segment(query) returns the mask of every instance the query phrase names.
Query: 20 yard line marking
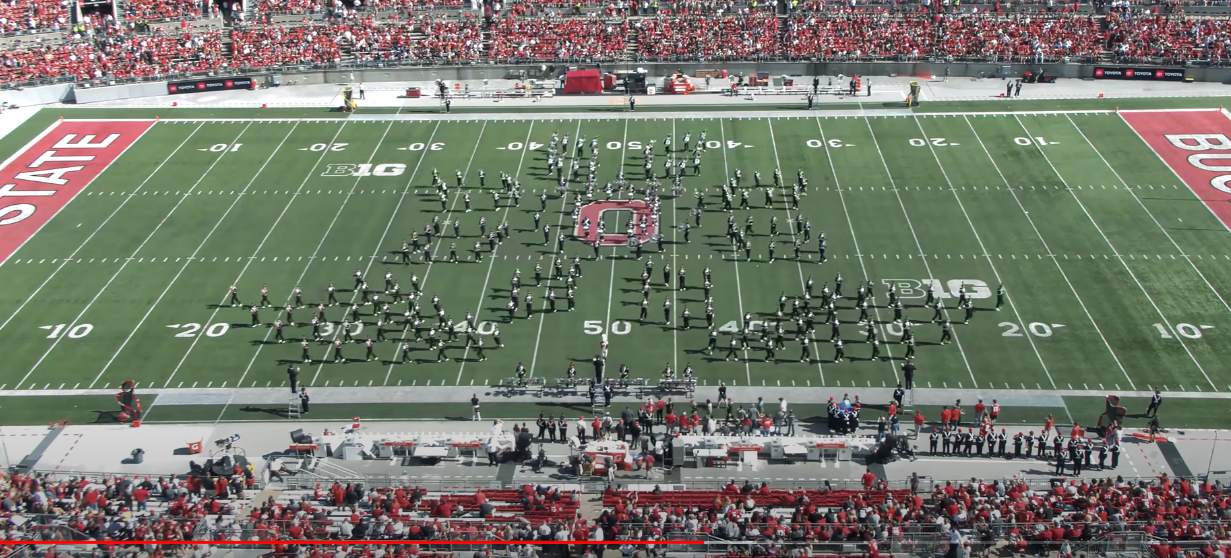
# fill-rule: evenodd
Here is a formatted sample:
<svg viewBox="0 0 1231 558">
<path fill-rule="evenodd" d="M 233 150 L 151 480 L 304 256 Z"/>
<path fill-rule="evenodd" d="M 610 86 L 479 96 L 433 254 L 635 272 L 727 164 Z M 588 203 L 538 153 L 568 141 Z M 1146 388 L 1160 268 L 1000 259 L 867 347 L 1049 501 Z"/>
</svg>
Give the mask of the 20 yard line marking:
<svg viewBox="0 0 1231 558">
<path fill-rule="evenodd" d="M 923 138 L 947 183 L 976 240 L 980 246 L 980 251 L 986 254 L 987 250 L 981 238 L 955 189 L 951 180 L 939 159 L 930 138 L 924 129 L 919 118 L 914 118 Z M 1032 337 L 1027 334 L 1026 338 L 1037 358 L 1052 388 L 1057 387 Z M 998 282 L 1003 286 L 1003 280 L 991 259 L 987 258 L 986 260 Z M 1026 324 L 1010 298 L 1009 305 L 1020 324 Z"/>
<path fill-rule="evenodd" d="M 132 198 L 126 196 L 121 202 L 69 256 L 28 296 L 0 326 L 0 330 L 7 326 L 27 304 L 37 296 L 41 291 L 67 264 L 76 259 L 77 255 L 94 237 Z M 144 187 L 187 142 L 192 139 L 205 123 L 202 123 L 195 128 L 135 189 L 139 190 Z M 136 144 L 140 137 L 136 141 L 132 142 L 129 147 Z M 112 161 L 121 159 L 123 153 Z M 100 177 L 106 169 L 99 173 Z"/>
<path fill-rule="evenodd" d="M 69 325 L 71 330 L 110 285 L 123 271 L 131 261 L 156 233 L 160 230 L 162 226 L 189 196 L 185 195 L 180 198 L 169 212 L 155 227 L 109 279 L 99 291 L 82 309 Z M 231 148 L 243 135 L 252 124 L 247 124 L 229 145 L 227 150 L 223 151 L 198 179 L 189 191 L 199 185 L 227 153 L 231 152 Z M 66 336 L 61 336 L 56 338 L 53 343 L 27 372 L 17 384 L 18 388 L 50 354 Z"/>
<path fill-rule="evenodd" d="M 318 158 L 309 172 L 301 182 L 295 193 L 291 197 L 254 251 L 253 255 L 257 254 L 270 237 L 293 203 L 299 196 L 303 188 L 314 175 L 316 170 L 328 151 L 324 150 Z M 184 355 L 177 364 L 169 378 L 165 382 L 163 387 L 167 387 L 189 356 L 202 336 L 195 337 Z M 210 317 L 205 323 L 214 323 L 214 319 L 221 309 L 223 303 L 227 301 L 229 293 L 219 301 Z M 248 258 L 246 263 L 237 276 L 233 284 L 238 283 L 254 260 L 253 258 Z M 330 142 L 332 144 L 337 138 L 345 127 L 348 122 L 343 122 L 338 128 Z M 302 280 L 303 276 L 302 274 L 296 282 L 297 285 Z M 242 385 L 243 377 L 236 385 Z M 275 321 L 280 314 L 280 310 L 275 316 Z M 258 346 L 257 353 L 259 353 L 261 346 Z M 250 362 L 248 366 L 250 368 L 252 363 Z M 309 264 L 314 260 L 310 259 Z M 267 332 L 266 340 L 269 337 Z M 338 209 L 340 214 L 341 208 Z M 335 221 L 337 217 L 335 214 Z M 322 237 L 322 244 L 324 240 Z"/>
<path fill-rule="evenodd" d="M 375 261 L 375 256 L 378 255 L 392 225 L 396 219 L 399 210 L 410 190 L 410 187 L 417 173 L 430 150 L 425 148 L 421 153 L 420 158 L 411 173 L 406 186 L 401 194 L 388 222 L 382 234 L 375 247 L 367 265 L 363 271 L 362 276 L 367 277 L 371 267 Z M 328 362 L 323 357 L 310 384 L 315 386 L 318 378 Z M 426 144 L 430 145 L 439 129 L 440 125 L 442 121 L 437 121 L 435 126 Z M 355 298 L 359 296 L 359 292 L 353 289 L 350 301 L 353 306 Z M 341 328 L 336 328 L 333 337 L 331 341 L 336 340 L 341 333 Z M 380 143 L 383 143 L 386 136 L 382 136 L 381 140 L 378 144 L 377 150 L 373 150 L 373 158 L 378 151 Z M 357 179 L 355 184 L 358 185 L 361 179 Z M 326 348 L 325 355 L 328 356 L 328 348 Z M 379 311 L 379 309 L 374 308 L 374 311 Z M 344 363 L 349 362 L 344 359 Z"/>
<path fill-rule="evenodd" d="M 1134 281 L 1159 316 L 1168 327 L 1174 331 L 1174 327 L 1171 322 L 1163 313 L 1127 263 L 1123 258 L 1116 258 Z M 1070 194 L 1110 248 L 1118 254 L 1117 249 L 1091 215 L 1072 189 L 1069 189 Z M 1195 365 L 1216 392 L 1217 388 L 1184 341 L 1181 335 L 1172 336 L 1178 341 Z M 1034 143 L 1036 148 L 1059 179 L 1067 186 L 1067 182 L 1052 163 L 1050 159 L 1037 143 Z M 1029 135 L 1029 131 L 1019 117 L 1014 117 L 1023 130 Z"/>
<path fill-rule="evenodd" d="M 743 324 L 745 314 L 742 296 L 742 288 L 740 280 L 739 267 L 739 257 L 738 248 L 733 240 L 731 244 L 733 255 L 733 259 L 734 269 L 737 287 L 737 298 L 739 306 L 739 323 L 746 328 L 748 324 Z M 722 150 L 724 165 L 724 181 L 729 180 L 730 175 L 727 152 L 727 142 L 725 134 L 725 129 L 723 121 L 720 117 L 719 122 L 722 145 Z M 749 386 L 752 384 L 749 360 L 747 346 L 743 350 L 746 373 L 746 378 Z"/>
<path fill-rule="evenodd" d="M 871 124 L 870 119 L 866 115 L 864 119 L 879 157 L 886 171 L 888 179 L 901 208 L 906 222 L 919 252 L 923 252 L 922 247 L 892 175 Z M 951 334 L 974 385 L 977 389 L 978 384 L 955 329 L 951 325 Z M 921 258 L 929 277 L 934 277 L 926 258 Z M 948 321 L 948 308 L 944 308 L 943 313 Z"/>
<path fill-rule="evenodd" d="M 128 344 L 183 273 L 230 213 L 243 197 L 242 195 L 235 197 L 232 203 L 218 220 L 184 263 L 176 274 L 121 344 L 109 359 L 91 383 L 92 388 L 109 368 L 121 352 Z M 280 143 L 275 148 L 241 191 L 241 194 L 247 191 L 270 163 L 299 125 L 295 124 Z M 212 320 L 205 323 L 213 323 Z"/>
</svg>

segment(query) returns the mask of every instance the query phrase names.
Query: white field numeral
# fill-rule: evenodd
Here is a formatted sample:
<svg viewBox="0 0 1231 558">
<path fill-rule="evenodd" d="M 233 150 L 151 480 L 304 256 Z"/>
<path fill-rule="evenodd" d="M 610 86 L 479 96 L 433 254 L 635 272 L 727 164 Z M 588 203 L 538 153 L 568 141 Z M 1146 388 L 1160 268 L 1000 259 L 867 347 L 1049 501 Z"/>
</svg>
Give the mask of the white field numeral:
<svg viewBox="0 0 1231 558">
<path fill-rule="evenodd" d="M 1185 323 L 1180 323 L 1175 325 L 1175 332 L 1184 337 L 1191 339 L 1198 339 L 1203 337 L 1202 330 L 1213 329 L 1212 325 L 1196 325 Z M 1171 339 L 1175 337 L 1168 330 L 1167 326 L 1161 323 L 1152 324 L 1163 339 Z"/>
<path fill-rule="evenodd" d="M 79 324 L 68 330 L 66 337 L 73 339 L 77 339 L 87 336 L 92 330 L 94 325 L 88 324 Z M 58 324 L 54 325 L 40 326 L 40 329 L 50 330 L 50 333 L 45 337 L 49 339 L 57 339 L 67 326 L 67 324 Z"/>
<path fill-rule="evenodd" d="M 185 324 L 176 324 L 168 325 L 167 328 L 178 329 L 183 329 L 185 330 L 175 334 L 175 337 L 182 338 L 191 338 L 196 336 L 197 332 L 201 330 L 202 325 L 198 323 L 189 323 Z M 206 328 L 205 333 L 206 337 L 220 337 L 229 331 L 230 324 L 224 323 L 215 323 Z"/>
</svg>

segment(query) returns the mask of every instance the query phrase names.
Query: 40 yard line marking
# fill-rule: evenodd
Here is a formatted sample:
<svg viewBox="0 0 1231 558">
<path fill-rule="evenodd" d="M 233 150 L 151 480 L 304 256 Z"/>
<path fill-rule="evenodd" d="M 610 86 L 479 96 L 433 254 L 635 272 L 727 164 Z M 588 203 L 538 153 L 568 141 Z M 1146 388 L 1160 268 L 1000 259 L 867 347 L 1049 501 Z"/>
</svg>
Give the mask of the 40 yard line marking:
<svg viewBox="0 0 1231 558">
<path fill-rule="evenodd" d="M 285 215 L 293 203 L 299 196 L 304 187 L 307 183 L 315 174 L 315 172 L 328 150 L 324 150 L 318 158 L 309 172 L 285 206 L 253 252 L 254 257 L 259 252 Z M 197 344 L 202 336 L 198 335 L 194 339 L 164 384 L 164 388 L 169 386 L 169 385 Z M 214 323 L 214 319 L 229 296 L 229 292 L 219 302 L 216 306 L 209 319 L 206 323 Z M 243 276 L 248 268 L 254 260 L 254 258 L 249 258 L 237 276 L 233 284 L 237 284 Z M 338 128 L 330 142 L 332 144 L 337 138 L 345 127 L 347 122 L 343 122 Z M 303 279 L 302 273 L 296 283 L 297 284 Z M 242 385 L 243 377 L 236 385 L 238 386 Z M 258 346 L 257 353 L 258 355 L 261 346 Z M 275 321 L 280 314 L 280 311 L 275 317 Z M 314 260 L 310 258 L 309 265 Z M 248 367 L 252 366 L 251 360 Z M 290 297 L 290 293 L 288 293 L 288 300 Z M 304 272 L 306 273 L 307 269 L 306 266 Z M 267 332 L 266 340 L 269 337 Z M 320 246 L 316 247 L 319 251 Z M 254 354 L 253 361 L 256 358 Z M 321 239 L 323 244 L 324 238 Z"/>
<path fill-rule="evenodd" d="M 947 183 L 977 242 L 982 253 L 987 254 L 988 252 L 983 242 L 963 204 L 952 182 L 940 161 L 935 150 L 930 137 L 924 129 L 919 118 L 914 118 L 923 138 Z M 1053 389 L 1057 387 L 1031 335 L 1027 335 L 1026 337 L 1047 378 Z M 1003 286 L 1003 279 L 990 258 L 985 258 L 998 282 Z M 1009 299 L 1009 305 L 1018 321 L 1024 327 L 1026 323 L 1022 318 L 1013 302 Z"/>
<path fill-rule="evenodd" d="M 739 272 L 739 255 L 738 248 L 733 240 L 730 247 L 732 247 L 734 270 L 737 287 L 737 298 L 739 306 L 739 312 L 738 321 L 743 327 L 747 327 L 747 324 L 743 324 L 745 314 L 742 296 L 742 289 Z M 723 120 L 719 117 L 720 132 L 722 144 L 722 152 L 724 164 L 724 181 L 729 180 L 730 175 L 727 152 L 728 151 Z M 746 372 L 746 378 L 748 385 L 752 384 L 748 352 L 747 346 L 743 348 L 744 361 Z"/>
<path fill-rule="evenodd" d="M 134 196 L 124 196 L 121 202 L 69 256 L 26 298 L 0 326 L 0 330 L 7 326 L 28 303 L 69 263 L 75 260 L 77 255 L 94 237 L 127 203 Z M 141 190 L 186 143 L 205 125 L 201 123 L 134 189 L 134 193 Z M 44 133 L 32 140 L 31 146 L 54 128 L 49 127 Z M 136 141 L 132 142 L 125 151 L 142 138 L 138 137 Z M 119 160 L 123 155 L 122 153 L 111 162 Z M 16 153 L 9 159 L 16 158 Z M 106 169 L 99 173 L 100 177 Z"/>
<path fill-rule="evenodd" d="M 392 225 L 397 218 L 398 212 L 411 188 L 413 181 L 430 150 L 426 148 L 421 152 L 421 156 L 411 173 L 406 186 L 401 194 L 388 222 L 372 253 L 372 257 L 368 258 L 368 263 L 361 276 L 367 277 L 375 261 L 375 256 L 378 255 Z M 312 379 L 311 385 L 315 386 L 320 374 L 329 363 L 323 357 Z M 437 121 L 427 141 L 428 146 L 432 143 L 442 121 Z M 360 292 L 352 288 L 352 295 L 349 302 L 353 305 Z M 340 327 L 335 329 L 332 341 L 336 340 L 342 333 Z M 385 138 L 384 135 L 373 154 L 373 158 Z M 325 356 L 327 356 L 330 347 L 326 347 Z M 379 309 L 374 308 L 374 312 L 379 312 Z M 361 177 L 355 181 L 357 185 Z M 241 376 L 241 384 L 243 379 Z"/>
<path fill-rule="evenodd" d="M 879 157 L 886 171 L 890 184 L 902 210 L 904 218 L 912 235 L 918 251 L 921 255 L 924 251 L 918 238 L 905 206 L 883 153 L 880 147 L 869 118 L 865 116 L 864 119 Z M 954 342 L 973 382 L 975 388 L 978 384 L 955 329 L 951 322 L 951 331 Z M 929 277 L 935 277 L 931 270 L 926 257 L 921 257 Z M 944 315 L 948 320 L 948 308 L 944 308 Z"/>
<path fill-rule="evenodd" d="M 1050 254 L 1052 251 L 1022 203 L 1016 192 L 1003 173 L 968 118 L 963 117 L 971 131 L 1008 190 L 1034 231 L 1045 251 Z M 1051 258 L 1054 264 L 1097 333 L 1113 359 L 1124 375 L 1132 389 L 1136 389 L 1126 370 L 1110 345 L 1108 341 L 1086 306 L 1057 259 Z"/>
<path fill-rule="evenodd" d="M 68 328 L 73 328 L 110 285 L 124 270 L 132 260 L 156 233 L 160 230 L 162 226 L 189 196 L 185 194 L 176 203 L 168 214 L 163 218 L 108 280 L 95 296 L 87 303 L 69 325 Z M 190 192 L 197 187 L 239 140 L 252 124 L 248 123 L 238 134 L 225 151 L 221 152 L 215 160 L 197 180 L 189 190 Z M 59 336 L 22 378 L 16 385 L 20 387 L 66 336 Z"/>
<path fill-rule="evenodd" d="M 93 387 L 109 368 L 118 356 L 128 344 L 187 268 L 195 259 L 197 255 L 235 207 L 242 200 L 243 196 L 262 173 L 298 127 L 298 123 L 295 123 L 285 137 L 275 148 L 249 181 L 235 198 L 231 204 L 183 264 L 180 269 L 156 299 L 122 343 L 108 360 L 89 386 Z M 213 323 L 212 320 L 205 323 Z"/>
<path fill-rule="evenodd" d="M 1119 254 L 1117 249 L 1091 215 L 1073 190 L 1038 144 L 1034 143 L 1036 150 L 1040 153 L 1061 182 L 1065 184 L 1066 188 L 1098 232 L 1114 253 Z M 1116 258 L 1134 281 L 1150 304 L 1169 329 L 1175 330 L 1170 320 L 1166 317 L 1123 258 Z M 1213 389 L 1217 391 L 1217 387 L 1205 371 L 1182 338 L 1183 336 L 1176 335 L 1175 338 Z M 1015 116 L 1014 118 L 1025 132 L 1030 133 L 1020 118 Z"/>
</svg>

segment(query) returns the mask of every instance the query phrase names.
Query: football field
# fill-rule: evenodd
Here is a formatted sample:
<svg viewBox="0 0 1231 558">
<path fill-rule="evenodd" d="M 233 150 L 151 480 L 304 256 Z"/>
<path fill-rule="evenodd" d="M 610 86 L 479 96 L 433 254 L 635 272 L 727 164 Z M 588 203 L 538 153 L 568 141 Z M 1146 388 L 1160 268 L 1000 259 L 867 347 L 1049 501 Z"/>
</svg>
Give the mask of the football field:
<svg viewBox="0 0 1231 558">
<path fill-rule="evenodd" d="M 302 365 L 300 381 L 310 386 L 477 386 L 498 384 L 522 363 L 532 377 L 561 378 L 572 362 L 586 378 L 604 332 L 610 338 L 609 376 L 626 363 L 634 376 L 657 381 L 665 367 L 692 367 L 703 386 L 891 387 L 900 381 L 906 348 L 887 293 L 892 287 L 913 324 L 920 386 L 986 389 L 1231 392 L 1231 377 L 1219 358 L 1231 350 L 1231 237 L 1223 220 L 1231 214 L 1216 158 L 1225 156 L 1231 120 L 1220 110 L 1110 112 L 953 113 L 882 116 L 602 114 L 576 121 L 529 113 L 521 120 L 384 115 L 344 119 L 251 119 L 73 120 L 55 123 L 5 165 L 2 219 L 14 223 L 0 244 L 0 339 L 5 349 L 0 391 L 114 389 L 131 379 L 141 388 L 283 387 L 288 363 Z M 601 187 L 622 172 L 640 190 L 645 186 L 645 149 L 654 141 L 652 171 L 663 184 L 668 134 L 677 160 L 687 160 L 682 195 L 662 197 L 659 243 L 647 242 L 642 260 L 627 246 L 594 247 L 575 239 L 574 205 L 584 192 L 588 162 L 597 157 L 595 204 L 607 198 Z M 390 305 L 394 317 L 368 359 L 363 341 L 377 338 L 378 308 L 365 304 L 338 361 L 332 348 L 361 293 L 354 288 L 356 271 L 385 300 L 387 272 L 408 293 L 414 275 L 422 289 L 423 333 L 436 324 L 433 296 L 462 332 L 471 313 L 487 359 L 460 332 L 443 359 L 403 325 L 404 302 Z M 754 332 L 775 316 L 785 295 L 785 347 L 770 361 L 758 334 L 730 360 L 727 349 L 750 314 Z M 547 167 L 548 145 L 555 132 L 569 138 L 565 164 L 578 160 L 582 175 L 563 196 Z M 841 274 L 843 296 L 835 305 L 846 358 L 838 363 L 819 293 Z M 581 258 L 574 311 L 567 311 L 564 281 L 552 277 L 557 256 Z M 789 315 L 812 279 L 816 331 L 800 333 Z M 751 208 L 722 209 L 721 185 L 739 169 Z M 710 269 L 718 351 L 709 356 L 702 276 Z M 856 291 L 861 283 L 872 285 L 871 324 L 857 324 Z M 952 342 L 943 344 L 935 309 L 923 305 L 930 289 L 953 324 Z M 309 323 L 332 282 L 340 305 L 327 307 L 318 342 Z M 304 294 L 278 344 L 273 327 L 298 286 Z M 748 256 L 726 234 L 729 215 L 741 231 L 752 218 Z M 402 264 L 401 246 L 417 231 L 435 259 L 414 253 Z M 680 143 L 688 133 L 694 146 L 705 133 L 699 175 Z M 601 213 L 608 234 L 623 234 L 628 211 Z M 506 311 L 512 278 L 520 270 L 522 303 L 512 318 Z M 479 219 L 490 233 L 507 222 L 510 234 L 491 251 Z M 653 263 L 647 317 L 643 321 L 641 274 Z M 501 186 L 502 171 L 522 184 L 519 206 Z M 798 171 L 808 180 L 796 210 L 789 201 Z M 870 359 L 869 326 L 879 334 L 880 358 Z M 422 232 L 436 217 L 442 231 L 428 243 Z M 961 292 L 973 302 L 973 317 L 956 305 Z M 433 182 L 434 170 L 449 188 L 444 202 Z M 812 359 L 801 361 L 801 336 L 810 339 Z M 265 286 L 271 303 L 252 318 Z M 302 338 L 309 338 L 310 364 L 301 361 Z M 557 312 L 546 311 L 550 290 L 557 295 Z M 821 261 L 817 238 L 826 238 L 826 259 Z M 696 227 L 697 194 L 706 203 Z M 403 362 L 401 342 L 409 342 L 410 362 Z M 688 289 L 679 288 L 678 271 L 685 269 Z M 558 233 L 570 236 L 557 252 Z"/>
</svg>

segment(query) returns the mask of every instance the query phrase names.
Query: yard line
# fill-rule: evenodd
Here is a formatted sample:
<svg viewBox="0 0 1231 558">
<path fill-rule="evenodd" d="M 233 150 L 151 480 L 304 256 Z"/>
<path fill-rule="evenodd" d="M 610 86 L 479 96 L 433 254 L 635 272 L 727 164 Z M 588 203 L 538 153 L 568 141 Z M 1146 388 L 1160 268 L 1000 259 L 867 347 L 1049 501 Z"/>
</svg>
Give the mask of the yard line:
<svg viewBox="0 0 1231 558">
<path fill-rule="evenodd" d="M 983 242 L 963 204 L 952 182 L 940 161 L 928 135 L 922 126 L 920 118 L 914 118 L 926 144 L 931 152 L 955 199 L 980 247 L 980 251 L 984 254 L 989 254 Z M 1031 335 L 1026 335 L 1027 339 L 1053 389 L 1057 387 Z M 1010 298 L 1009 305 L 1021 326 L 1025 328 L 1027 324 L 1022 318 L 1018 310 Z M 1004 281 L 989 256 L 986 260 L 999 283 L 1003 285 Z"/>
<path fill-rule="evenodd" d="M 217 221 L 190 256 L 186 258 L 181 268 L 149 308 L 123 342 L 92 381 L 90 387 L 94 386 L 123 350 L 187 268 L 195 259 L 197 255 L 230 213 L 243 197 L 248 190 L 282 148 L 298 126 L 296 122 L 284 138 L 276 147 L 265 161 L 235 198 L 232 203 Z"/>
<path fill-rule="evenodd" d="M 77 255 L 94 237 L 127 203 L 134 196 L 124 196 L 123 200 L 67 258 L 28 296 L 0 326 L 0 330 L 7 326 L 16 316 L 68 263 L 75 260 Z M 187 142 L 192 139 L 204 124 L 204 122 L 196 127 L 133 191 L 134 194 L 142 189 Z M 138 141 L 134 141 L 129 146 L 135 145 Z M 119 156 L 113 160 L 120 160 Z M 51 128 L 47 128 L 50 133 Z"/>
<path fill-rule="evenodd" d="M 406 196 L 411 190 L 411 185 L 430 149 L 423 149 L 419 160 L 410 174 L 407 184 L 400 196 L 381 236 L 373 250 L 372 257 L 368 257 L 368 262 L 363 271 L 362 276 L 367 277 L 375 261 L 375 256 L 379 254 L 388 232 L 398 215 L 398 211 L 403 203 Z M 321 372 L 328 363 L 322 358 L 312 379 L 311 385 L 315 386 Z M 439 129 L 441 121 L 437 121 L 425 145 L 430 145 Z M 349 303 L 354 304 L 354 300 L 360 294 L 353 288 Z M 335 329 L 332 341 L 336 339 L 341 333 L 341 327 Z M 384 139 L 383 135 L 381 141 L 373 152 L 374 157 Z M 245 370 L 245 376 L 241 378 L 241 384 L 247 373 Z M 325 352 L 326 357 L 328 354 L 328 346 Z M 374 306 L 374 312 L 380 310 Z M 359 180 L 360 179 L 356 179 L 356 186 Z"/>
<path fill-rule="evenodd" d="M 261 249 L 272 233 L 283 218 L 293 203 L 299 196 L 307 182 L 314 176 L 316 170 L 325 156 L 330 151 L 326 150 L 322 150 L 321 154 L 290 199 L 284 207 L 252 254 L 255 256 Z M 202 336 L 196 336 L 193 340 L 189 347 L 164 384 L 166 388 L 178 372 Z M 206 323 L 213 323 L 214 319 L 229 295 L 229 293 L 218 302 Z M 248 268 L 256 259 L 250 257 L 232 284 L 237 284 L 242 278 Z M 328 144 L 332 145 L 340 135 L 347 123 L 344 121 Z M 296 285 L 303 277 L 302 273 L 300 277 L 296 282 Z M 314 259 L 315 258 L 309 258 L 309 266 Z M 281 314 L 279 309 L 279 314 L 275 316 L 275 320 Z M 258 346 L 257 351 L 259 355 L 260 346 Z M 238 386 L 243 382 L 241 377 L 241 382 L 236 384 Z M 316 248 L 319 250 L 320 245 Z M 304 269 L 306 274 L 307 268 Z M 337 217 L 335 214 L 335 221 Z"/>
<path fill-rule="evenodd" d="M 1073 198 L 1110 248 L 1118 255 L 1118 251 L 1104 232 L 1091 215 L 1073 190 L 1051 162 L 1050 159 L 1037 143 L 1034 143 L 1037 151 L 1042 155 L 1058 178 L 1063 182 Z M 1174 331 L 1174 327 L 1162 312 L 1123 258 L 1114 258 L 1119 261 L 1140 289 L 1147 300 L 1159 315 L 1168 328 Z M 1214 390 L 1219 390 L 1184 342 L 1180 334 L 1173 337 L 1180 343 L 1182 347 Z M 1030 133 L 1019 117 L 1015 116 L 1016 120 L 1025 132 Z"/>
<path fill-rule="evenodd" d="M 739 252 L 737 246 L 733 239 L 732 243 L 734 271 L 737 285 L 737 298 L 739 306 L 739 314 L 737 322 L 741 325 L 741 331 L 749 325 L 744 323 L 744 307 L 742 299 L 742 289 L 738 267 Z M 725 135 L 725 129 L 722 119 L 718 118 L 722 141 L 721 149 L 723 154 L 724 168 L 723 182 L 726 183 L 730 176 L 727 152 L 727 141 Z M 746 376 L 748 385 L 752 384 L 748 352 L 747 346 L 743 348 Z"/>
<path fill-rule="evenodd" d="M 784 183 L 781 189 L 782 191 L 784 207 L 788 217 L 787 223 L 790 231 L 793 243 L 798 242 L 791 212 L 790 205 L 786 203 L 787 190 Z M 781 174 L 781 166 L 779 158 L 775 135 L 773 131 L 772 120 L 766 119 L 768 125 L 771 138 L 771 146 L 775 160 L 775 168 Z M 802 289 L 806 290 L 806 280 L 803 274 L 802 263 L 797 260 L 796 262 Z M 818 372 L 822 386 L 826 385 L 821 359 L 817 359 Z M 889 356 L 890 368 L 895 370 L 895 379 L 896 377 L 896 369 L 894 369 L 892 362 L 892 354 L 887 343 L 886 343 L 886 354 Z M 814 330 L 810 335 L 813 347 L 819 347 Z"/>
<path fill-rule="evenodd" d="M 1051 258 L 1054 264 L 1098 334 L 1115 362 L 1121 370 L 1132 389 L 1136 389 L 1134 384 L 1123 365 L 1112 349 L 1108 341 L 1090 313 L 1083 301 L 1056 258 Z M 972 132 L 1000 177 L 1006 186 L 1038 237 L 1046 253 L 1053 253 L 1017 195 L 1014 189 L 1002 172 L 971 123 L 968 118 L 964 117 Z"/>
<path fill-rule="evenodd" d="M 537 355 L 541 340 L 542 332 L 547 313 L 543 312 L 541 316 L 534 347 L 532 354 L 532 361 L 529 370 L 529 377 L 533 377 L 537 360 Z M 562 234 L 561 228 L 567 208 L 568 196 L 569 191 L 565 191 L 561 196 L 561 205 L 560 216 L 557 223 L 557 233 Z M 581 122 L 583 121 L 579 120 L 573 137 L 580 138 Z M 574 153 L 569 162 L 577 160 L 577 151 L 574 149 Z M 550 286 L 544 288 L 543 300 L 546 300 L 546 294 Z M 570 146 L 564 145 L 561 147 L 567 152 Z M 459 370 L 458 383 L 460 383 L 461 375 L 461 370 Z M 519 161 L 518 173 L 520 173 L 522 165 Z M 529 134 L 526 143 L 529 144 Z M 486 291 L 486 278 L 485 285 L 483 290 Z M 463 368 L 466 363 L 463 359 Z"/>
<path fill-rule="evenodd" d="M 160 229 L 163 224 L 170 218 L 185 200 L 189 198 L 192 192 L 204 179 L 241 138 L 251 125 L 249 122 L 240 132 L 225 151 L 221 152 L 215 160 L 171 209 L 108 280 L 104 285 L 84 307 L 67 327 L 71 329 L 82 318 L 92 305 L 106 290 L 109 286 L 123 271 L 137 254 Z M 53 343 L 26 373 L 19 382 L 15 384 L 18 388 L 50 354 L 65 336 L 58 336 Z"/>
<path fill-rule="evenodd" d="M 671 264 L 679 269 L 678 258 L 678 245 L 677 241 L 678 225 L 677 203 L 678 195 L 672 195 L 672 253 Z M 673 367 L 678 370 L 678 335 L 680 323 L 679 323 L 672 329 L 673 337 Z M 679 309 L 678 300 L 678 294 L 680 287 L 678 279 L 676 279 L 675 288 L 672 294 L 672 307 L 673 311 L 680 311 L 682 316 L 682 310 Z M 667 149 L 667 158 L 674 154 L 674 144 L 677 140 L 676 135 L 676 123 L 673 118 L 671 128 L 671 135 L 673 146 Z"/>
<path fill-rule="evenodd" d="M 1140 198 L 1112 166 L 1108 162 L 1098 149 L 1089 139 L 1070 117 L 1065 116 L 1083 138 L 1087 142 L 1108 168 L 1125 187 L 1126 189 L 1134 199 L 1138 203 L 1160 230 L 1175 247 L 1180 254 L 1184 254 L 1184 251 L 1144 204 Z M 1231 313 L 1231 307 L 1201 271 L 1197 267 L 1190 257 L 1186 255 L 1184 257 L 1190 264 L 1194 270 L 1202 279 L 1223 305 Z M 1175 176 L 1182 182 L 1184 180 L 1177 175 Z M 1170 166 L 1166 165 L 1164 160 L 1164 164 L 1170 171 Z M 1147 143 L 1147 148 L 1153 151 Z M 1131 127 L 1125 120 L 1126 126 Z"/>
<path fill-rule="evenodd" d="M 819 117 L 814 117 L 818 126 L 818 130 L 821 136 L 821 140 L 828 161 L 843 210 L 843 213 L 848 223 L 848 228 L 852 236 L 853 246 L 856 252 L 855 256 L 858 261 L 865 280 L 869 277 L 864 260 L 863 254 L 859 247 L 856 234 L 845 201 L 845 196 L 842 189 L 840 180 L 833 162 L 829 144 Z M 879 309 L 873 304 L 873 310 L 877 322 L 882 322 L 879 313 Z M 896 381 L 898 377 L 897 369 L 891 365 Z"/>
<path fill-rule="evenodd" d="M 391 357 L 390 362 L 383 385 L 387 385 L 394 367 L 393 364 L 396 360 L 398 352 L 408 332 L 408 324 L 404 324 L 401 334 L 398 339 L 394 344 L 395 348 L 393 357 Z M 486 127 L 488 121 L 484 120 L 470 158 L 463 173 L 464 179 L 469 176 L 469 172 L 479 145 L 483 137 Z M 459 189 L 446 215 L 445 226 L 449 224 L 458 202 L 464 198 L 465 194 Z M 425 288 L 431 271 L 434 266 L 435 261 L 434 259 L 428 263 L 422 283 Z M 443 244 L 444 236 L 440 235 L 432 252 L 434 254 L 439 253 L 439 248 Z"/>
<path fill-rule="evenodd" d="M 919 253 L 923 254 L 924 251 L 918 238 L 896 185 L 870 123 L 870 119 L 866 115 L 864 119 L 878 154 L 886 171 L 888 179 L 901 208 L 906 222 L 914 240 Z M 952 336 L 975 387 L 978 388 L 978 382 L 974 375 L 955 328 L 951 328 Z M 929 277 L 935 277 L 930 268 L 926 256 L 921 257 Z M 944 314 L 948 320 L 948 308 L 944 308 Z"/>
</svg>

